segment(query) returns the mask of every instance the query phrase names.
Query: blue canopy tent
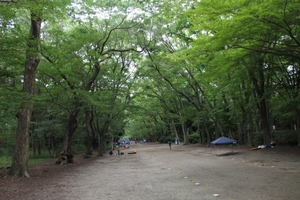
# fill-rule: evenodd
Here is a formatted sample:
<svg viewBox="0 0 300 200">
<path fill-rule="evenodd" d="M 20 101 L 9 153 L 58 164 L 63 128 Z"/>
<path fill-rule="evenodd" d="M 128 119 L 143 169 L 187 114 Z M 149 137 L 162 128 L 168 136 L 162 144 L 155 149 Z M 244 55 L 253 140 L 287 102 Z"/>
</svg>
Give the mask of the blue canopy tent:
<svg viewBox="0 0 300 200">
<path fill-rule="evenodd" d="M 211 142 L 210 144 L 216 146 L 228 145 L 237 144 L 237 141 L 226 137 L 224 137 L 223 136 Z M 228 153 L 224 153 L 226 154 L 221 154 L 224 155 L 230 154 Z M 233 148 L 232 150 L 231 152 L 233 152 Z M 233 153 L 230 153 L 231 154 Z"/>
<path fill-rule="evenodd" d="M 226 137 L 224 137 L 223 136 L 215 140 L 210 143 L 212 145 L 218 146 L 219 145 L 226 145 L 233 144 L 237 144 L 237 141 Z"/>
</svg>

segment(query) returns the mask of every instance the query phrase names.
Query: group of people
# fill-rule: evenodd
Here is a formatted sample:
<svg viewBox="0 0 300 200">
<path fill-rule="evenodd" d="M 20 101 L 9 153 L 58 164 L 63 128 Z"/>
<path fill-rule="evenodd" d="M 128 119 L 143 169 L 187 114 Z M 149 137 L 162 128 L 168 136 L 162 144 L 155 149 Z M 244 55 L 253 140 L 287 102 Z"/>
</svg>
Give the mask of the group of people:
<svg viewBox="0 0 300 200">
<path fill-rule="evenodd" d="M 112 148 L 109 152 L 110 156 L 111 156 L 115 153 L 113 151 L 115 150 L 113 149 Z"/>
<path fill-rule="evenodd" d="M 119 149 L 120 146 L 124 146 L 124 148 L 129 149 L 130 147 L 131 146 L 127 143 L 122 143 L 122 144 L 118 142 L 117 141 L 116 146 L 118 150 L 117 149 L 118 153 L 118 154 L 115 155 L 119 155 Z M 109 152 L 110 155 L 114 155 L 114 149 L 111 149 Z"/>
<path fill-rule="evenodd" d="M 276 145 L 275 141 L 272 140 L 270 143 L 271 144 L 264 145 L 260 145 L 256 147 L 252 148 L 252 150 L 255 150 L 269 148 L 274 148 Z"/>
<path fill-rule="evenodd" d="M 170 141 L 168 141 L 169 148 L 171 151 L 172 147 L 172 142 Z M 113 155 L 114 153 L 114 149 L 111 149 L 109 152 L 110 155 Z M 129 148 L 130 148 L 129 144 L 125 144 L 125 146 L 124 147 L 128 149 Z M 118 147 L 118 146 L 117 145 L 117 147 Z"/>
</svg>

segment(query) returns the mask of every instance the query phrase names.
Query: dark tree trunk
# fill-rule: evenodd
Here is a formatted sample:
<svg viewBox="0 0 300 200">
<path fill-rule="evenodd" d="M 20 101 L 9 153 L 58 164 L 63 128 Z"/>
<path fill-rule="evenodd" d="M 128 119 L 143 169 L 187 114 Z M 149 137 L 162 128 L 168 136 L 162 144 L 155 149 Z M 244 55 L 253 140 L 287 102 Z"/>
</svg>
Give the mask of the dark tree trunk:
<svg viewBox="0 0 300 200">
<path fill-rule="evenodd" d="M 219 138 L 220 136 L 220 130 L 219 121 L 216 116 L 214 120 L 215 128 L 215 134 L 216 138 Z"/>
<path fill-rule="evenodd" d="M 99 128 L 99 124 L 98 127 L 98 132 L 97 130 L 98 134 L 98 156 L 103 156 L 103 152 L 105 151 L 106 145 L 106 140 L 105 135 L 107 132 L 109 125 L 109 121 L 107 121 L 109 120 L 105 121 L 102 128 L 100 130 Z"/>
<path fill-rule="evenodd" d="M 57 161 L 56 164 L 61 164 L 63 161 L 67 163 L 73 163 L 73 158 L 71 146 L 73 136 L 77 128 L 77 117 L 80 111 L 79 106 L 75 106 L 76 108 L 70 114 L 68 120 L 67 127 L 65 133 L 63 145 L 63 148 Z M 74 104 L 77 105 L 77 103 Z"/>
<path fill-rule="evenodd" d="M 188 137 L 188 130 L 185 123 L 181 123 L 183 138 L 183 143 L 184 145 L 188 145 L 189 144 Z"/>
<path fill-rule="evenodd" d="M 105 142 L 106 144 L 105 139 L 105 132 L 102 130 L 98 132 L 98 156 L 103 156 L 104 150 L 106 145 Z"/>
<path fill-rule="evenodd" d="M 270 133 L 269 120 L 269 116 L 267 112 L 267 107 L 265 99 L 264 101 L 263 99 L 260 103 L 260 113 L 262 120 L 262 124 L 264 135 L 264 140 L 265 144 L 270 144 L 271 140 Z"/>
<path fill-rule="evenodd" d="M 56 145 L 57 141 L 56 143 L 56 137 L 54 136 L 51 137 L 52 145 L 51 146 L 53 150 L 52 149 L 52 154 L 55 159 L 57 156 L 57 143 Z"/>
<path fill-rule="evenodd" d="M 78 126 L 77 122 L 77 118 L 79 111 L 79 109 L 77 109 L 69 115 L 68 121 L 66 129 L 65 134 L 63 145 L 63 151 L 70 152 L 72 151 L 71 146 L 73 136 Z"/>
<path fill-rule="evenodd" d="M 102 137 L 103 138 L 100 131 L 99 133 L 98 131 L 98 154 L 99 158 L 101 156 L 103 156 L 102 147 L 102 143 L 101 145 L 102 141 Z"/>
<path fill-rule="evenodd" d="M 92 112 L 87 108 L 85 110 L 85 116 L 86 132 L 86 149 L 85 158 L 89 158 L 90 156 L 91 150 L 95 135 L 94 132 L 92 125 L 93 117 L 91 116 Z"/>
<path fill-rule="evenodd" d="M 89 105 L 86 105 L 85 110 L 84 108 L 85 113 L 85 117 L 86 133 L 86 138 L 87 140 L 85 157 L 88 158 L 90 154 L 90 152 L 95 135 L 95 134 L 92 127 L 93 116 L 91 111 Z M 96 63 L 94 65 L 94 70 L 93 74 L 89 80 L 87 82 L 85 86 L 85 91 L 93 91 L 93 85 L 97 78 L 99 74 L 100 70 L 100 66 L 97 60 Z"/>
<path fill-rule="evenodd" d="M 298 137 L 298 147 L 300 147 L 300 112 L 298 109 L 297 114 L 297 120 L 296 118 L 297 121 L 296 126 L 296 130 Z"/>
<path fill-rule="evenodd" d="M 36 114 L 33 110 L 32 112 L 31 117 L 31 122 L 35 122 L 36 123 L 31 123 L 30 126 L 30 131 L 29 131 L 31 134 L 29 136 L 31 140 L 31 144 L 34 157 L 36 155 L 36 151 L 38 146 L 37 143 L 38 138 L 35 133 L 35 132 L 37 125 Z"/>
<path fill-rule="evenodd" d="M 38 57 L 38 50 L 40 34 L 41 23 L 41 19 L 37 16 L 32 13 L 31 16 L 31 20 L 30 37 L 27 44 L 27 47 L 25 67 L 23 86 L 24 97 L 19 110 L 17 114 L 18 122 L 16 139 L 16 143 L 13 156 L 12 165 L 8 174 L 13 176 L 17 176 L 21 177 L 23 176 L 30 177 L 27 171 L 28 165 L 28 159 L 29 139 L 29 135 L 31 116 L 32 112 L 34 88 L 36 72 L 40 60 Z"/>
<path fill-rule="evenodd" d="M 242 120 L 240 116 L 237 112 L 236 115 L 237 124 L 238 134 L 238 138 L 240 143 L 242 143 L 243 139 L 244 132 L 243 125 L 243 118 Z"/>
<path fill-rule="evenodd" d="M 53 149 L 52 138 L 51 134 L 48 141 L 48 144 L 47 149 L 50 157 L 52 157 L 52 154 L 51 149 Z"/>
<path fill-rule="evenodd" d="M 42 139 L 40 137 L 38 140 L 38 155 L 41 155 L 41 148 L 42 144 L 40 143 L 42 143 Z"/>
<path fill-rule="evenodd" d="M 32 145 L 32 152 L 35 157 L 36 153 L 36 138 L 35 137 L 31 137 L 32 143 L 31 141 Z"/>
<path fill-rule="evenodd" d="M 257 68 L 255 68 L 256 72 L 253 71 L 254 69 L 249 70 L 249 74 L 255 89 L 256 95 L 257 101 L 258 99 L 257 106 L 261 119 L 261 123 L 263 130 L 264 136 L 264 140 L 265 144 L 270 144 L 270 138 L 271 140 L 270 134 L 269 119 L 269 115 L 268 111 L 269 111 L 267 104 L 265 89 L 265 77 L 263 69 L 263 61 L 262 59 L 258 59 L 257 64 Z M 258 73 L 256 78 L 255 73 Z"/>
<path fill-rule="evenodd" d="M 206 134 L 206 138 L 207 146 L 210 146 L 211 139 L 210 138 L 210 134 L 208 128 L 205 121 L 204 123 L 203 121 L 203 126 Z"/>
<path fill-rule="evenodd" d="M 174 120 L 173 118 L 172 120 L 172 124 L 174 131 L 176 139 L 177 140 L 179 140 L 179 138 L 178 134 Z"/>
<path fill-rule="evenodd" d="M 200 122 L 199 122 L 197 126 L 197 131 L 199 134 L 199 143 L 201 144 L 205 144 L 205 137 L 203 129 L 201 129 Z"/>
<path fill-rule="evenodd" d="M 252 112 L 248 112 L 249 129 L 248 131 L 247 129 L 248 143 L 251 147 L 253 144 L 252 136 L 254 131 L 254 127 L 253 114 Z"/>
</svg>

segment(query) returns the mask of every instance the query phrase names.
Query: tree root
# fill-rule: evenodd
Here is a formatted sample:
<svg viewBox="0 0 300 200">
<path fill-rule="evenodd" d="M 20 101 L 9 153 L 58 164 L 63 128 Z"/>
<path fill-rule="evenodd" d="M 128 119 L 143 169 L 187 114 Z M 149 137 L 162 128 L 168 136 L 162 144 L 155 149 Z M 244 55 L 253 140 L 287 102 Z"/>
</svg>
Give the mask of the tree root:
<svg viewBox="0 0 300 200">
<path fill-rule="evenodd" d="M 72 152 L 68 152 L 62 151 L 60 154 L 60 156 L 56 162 L 54 163 L 57 164 L 63 164 L 70 163 L 74 163 L 73 158 L 74 156 L 70 153 Z"/>
</svg>

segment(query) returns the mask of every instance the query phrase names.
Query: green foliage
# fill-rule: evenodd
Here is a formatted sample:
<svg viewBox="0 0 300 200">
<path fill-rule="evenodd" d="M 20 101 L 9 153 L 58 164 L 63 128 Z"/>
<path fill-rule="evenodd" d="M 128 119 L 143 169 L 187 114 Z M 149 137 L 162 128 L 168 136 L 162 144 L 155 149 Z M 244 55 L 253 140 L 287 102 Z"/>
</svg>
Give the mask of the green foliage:
<svg viewBox="0 0 300 200">
<path fill-rule="evenodd" d="M 37 159 L 35 160 L 44 159 L 49 159 L 50 156 L 48 151 L 46 150 L 41 150 L 41 154 L 40 155 L 38 154 L 33 155 L 35 154 L 33 154 L 32 149 L 30 149 L 29 154 L 29 159 Z"/>
<path fill-rule="evenodd" d="M 15 133 L 12 131 L 1 131 L 0 134 L 0 157 L 12 157 L 13 155 L 13 150 L 15 142 Z"/>
<path fill-rule="evenodd" d="M 284 145 L 294 146 L 298 144 L 297 132 L 293 130 L 279 130 L 271 132 L 272 140 L 274 140 L 276 144 L 277 145 L 286 146 Z M 254 133 L 252 137 L 253 137 L 253 145 L 256 146 L 260 145 L 264 145 L 263 133 Z"/>
<path fill-rule="evenodd" d="M 276 145 L 285 145 L 296 146 L 298 142 L 297 133 L 296 131 L 292 130 L 279 130 L 277 131 L 273 131 L 272 134 L 273 139 L 276 143 Z"/>
<path fill-rule="evenodd" d="M 81 143 L 74 144 L 72 149 L 74 156 L 76 154 L 80 154 L 85 152 L 86 147 L 84 146 L 86 145 L 81 142 L 83 141 L 80 141 Z"/>
<path fill-rule="evenodd" d="M 175 142 L 174 136 L 168 135 L 170 136 L 162 136 L 157 140 L 161 143 L 168 143 L 168 141 Z"/>
<path fill-rule="evenodd" d="M 73 154 L 79 154 L 84 152 L 85 151 L 86 137 L 86 133 L 84 131 L 84 127 L 82 126 L 77 129 L 72 142 L 72 150 Z"/>
<path fill-rule="evenodd" d="M 47 162 L 50 162 L 54 163 L 54 159 L 49 157 L 49 155 L 48 151 L 43 151 L 42 150 L 41 155 L 33 155 L 32 151 L 30 151 L 29 154 L 29 158 L 28 163 L 31 164 L 35 164 Z M 10 156 L 2 155 L 0 153 L 0 167 L 7 167 L 11 165 L 12 159 L 12 153 Z"/>
<path fill-rule="evenodd" d="M 56 159 L 52 158 L 49 158 L 49 155 L 48 157 L 38 158 L 32 158 L 28 160 L 28 164 L 36 164 L 48 162 L 52 163 L 56 163 L 54 162 L 58 159 L 54 158 Z"/>
<path fill-rule="evenodd" d="M 82 1 L 66 1 L 54 0 L 50 2 L 44 1 L 26 3 L 20 2 L 1 7 L 0 52 L 0 155 L 11 156 L 16 124 L 16 114 L 22 99 L 26 98 L 22 91 L 27 35 L 31 10 L 43 18 L 42 35 L 40 42 L 40 58 L 33 101 L 34 109 L 31 131 L 32 137 L 49 139 L 54 136 L 60 148 L 65 132 L 68 118 L 75 109 L 80 110 L 77 120 L 77 128 L 73 140 L 73 150 L 77 153 L 83 153 L 87 138 L 85 123 L 86 110 L 94 114 L 91 120 L 96 132 L 101 131 L 104 125 L 108 124 L 105 134 L 108 140 L 125 135 L 132 138 L 152 138 L 164 143 L 175 138 L 174 125 L 182 139 L 182 124 L 193 131 L 214 132 L 217 128 L 220 133 L 230 131 L 236 134 L 238 130 L 244 131 L 251 126 L 261 127 L 261 120 L 257 106 L 263 98 L 267 101 L 272 117 L 278 119 L 281 125 L 286 126 L 296 121 L 300 108 L 299 88 L 297 82 L 299 75 L 299 3 L 291 1 L 266 0 L 260 1 L 205 0 L 197 1 L 180 0 L 172 2 L 172 7 L 169 0 L 129 1 Z M 276 131 L 273 136 L 278 144 L 286 145 L 296 140 L 294 133 L 280 133 Z M 262 133 L 253 133 L 253 144 L 259 145 L 264 143 Z M 262 77 L 260 83 L 262 95 L 257 97 L 253 81 Z M 198 143 L 199 135 L 195 133 L 189 135 L 189 143 Z M 257 62 L 260 58 L 263 63 L 261 67 Z M 260 69 L 263 73 L 257 74 Z"/>
<path fill-rule="evenodd" d="M 263 134 L 262 132 L 255 132 L 254 134 L 253 132 L 252 138 L 252 142 L 253 146 L 255 146 L 264 145 L 264 141 Z"/>
<path fill-rule="evenodd" d="M 193 133 L 188 135 L 188 140 L 190 144 L 198 144 L 199 142 L 199 134 L 197 133 Z"/>
<path fill-rule="evenodd" d="M 3 167 L 7 167 L 11 165 L 12 159 L 13 158 L 9 157 L 0 156 L 0 168 Z"/>
</svg>

